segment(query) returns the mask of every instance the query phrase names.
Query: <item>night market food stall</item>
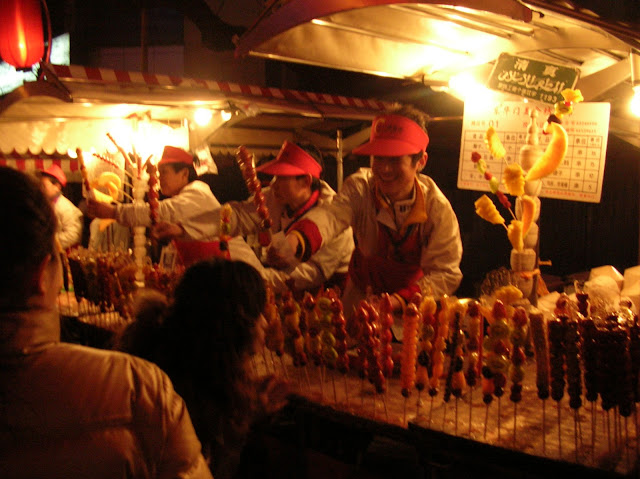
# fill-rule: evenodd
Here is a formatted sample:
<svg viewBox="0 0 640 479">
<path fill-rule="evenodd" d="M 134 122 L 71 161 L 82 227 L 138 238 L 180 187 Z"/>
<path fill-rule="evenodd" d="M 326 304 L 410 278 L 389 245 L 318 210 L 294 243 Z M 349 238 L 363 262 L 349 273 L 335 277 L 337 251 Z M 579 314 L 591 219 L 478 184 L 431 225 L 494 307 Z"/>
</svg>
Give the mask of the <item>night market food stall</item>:
<svg viewBox="0 0 640 479">
<path fill-rule="evenodd" d="M 386 437 L 415 447 L 422 467 L 445 474 L 472 471 L 518 473 L 525 469 L 534 477 L 557 473 L 615 477 L 636 474 L 638 450 L 636 405 L 638 400 L 639 329 L 629 303 L 616 304 L 615 315 L 597 305 L 607 299 L 592 285 L 574 284 L 572 297 L 556 294 L 549 304 L 537 304 L 538 244 L 535 225 L 541 211 L 537 197 L 596 203 L 602 198 L 608 133 L 612 132 L 637 145 L 637 126 L 622 114 L 622 103 L 627 100 L 637 71 L 637 35 L 632 28 L 562 11 L 552 2 L 495 2 L 492 11 L 479 10 L 481 2 L 462 2 L 464 9 L 427 2 L 372 2 L 371 11 L 361 3 L 292 1 L 275 5 L 239 43 L 238 52 L 293 59 L 289 45 L 315 45 L 301 61 L 415 79 L 436 89 L 447 87 L 453 72 L 445 65 L 421 65 L 423 57 L 435 58 L 439 48 L 454 61 L 450 67 L 468 69 L 501 92 L 496 104 L 475 110 L 465 107 L 456 180 L 458 188 L 486 192 L 473 211 L 505 235 L 512 253 L 498 260 L 509 267 L 484 281 L 476 299 L 418 297 L 404 312 L 400 328 L 394 326 L 385 297 L 363 302 L 354 313 L 342 311 L 340 300 L 330 291 L 296 300 L 288 296 L 270 299 L 267 312 L 269 327 L 265 352 L 255 359 L 255 368 L 288 376 L 298 391 L 295 416 L 311 448 L 315 444 L 307 423 L 327 422 L 350 439 L 361 436 L 364 449 L 374 435 Z M 593 173 L 594 181 L 576 180 L 572 167 L 580 160 L 578 139 L 585 141 L 581 174 Z M 355 38 L 366 39 L 364 54 L 344 55 L 339 46 L 359 44 Z M 514 275 L 528 250 L 534 251 L 534 265 L 524 265 L 520 271 L 532 275 Z M 250 189 L 257 182 L 243 155 L 243 175 Z M 128 314 L 112 299 L 103 306 L 119 318 Z M 87 69 L 86 83 L 97 81 L 109 94 L 110 85 Z M 112 154 L 127 161 L 118 148 L 122 143 L 109 139 Z M 550 77 L 561 72 L 563 81 L 539 78 L 529 81 L 522 75 Z M 319 55 L 321 45 L 333 46 L 331 59 Z M 395 65 L 345 63 L 371 61 L 393 61 Z M 443 22 L 457 30 L 444 35 L 439 29 Z M 395 28 L 384 30 L 381 19 L 395 21 Z M 420 34 L 409 27 L 429 30 L 429 41 Z M 146 114 L 135 113 L 134 123 L 144 122 Z M 511 165 L 521 166 L 510 182 Z M 395 49 L 398 43 L 410 47 L 406 53 Z M 457 35 L 461 32 L 478 34 L 481 38 Z M 564 160 L 571 160 L 569 170 L 562 170 Z M 459 36 L 465 47 L 452 44 Z M 547 121 L 552 114 L 563 122 Z M 540 135 L 546 128 L 551 138 Z"/>
<path fill-rule="evenodd" d="M 498 240 L 473 242 L 478 230 L 470 230 L 464 251 L 472 250 L 465 275 L 486 257 L 498 258 L 493 264 L 503 268 L 485 268 L 474 292 L 484 307 L 499 305 L 498 298 L 514 285 L 535 306 L 541 292 L 535 274 L 546 268 L 543 254 L 551 256 L 556 270 L 565 268 L 557 289 L 535 308 L 527 307 L 527 321 L 510 309 L 508 327 L 486 310 L 480 314 L 488 327 L 474 334 L 474 308 L 467 303 L 440 323 L 449 307 L 446 299 L 437 304 L 435 318 L 427 320 L 418 300 L 418 343 L 400 355 L 400 384 L 389 381 L 390 396 L 379 387 L 385 341 L 383 310 L 376 306 L 359 315 L 361 325 L 374 315 L 374 339 L 359 338 L 354 368 L 371 383 L 343 387 L 341 379 L 324 380 L 324 392 L 305 385 L 300 373 L 302 406 L 322 418 L 344 427 L 352 421 L 354 437 L 366 427 L 348 414 L 405 427 L 387 431 L 388 437 L 402 431 L 402 442 L 415 444 L 426 470 L 441 474 L 490 473 L 529 474 L 634 475 L 636 470 L 636 431 L 635 408 L 638 380 L 606 377 L 609 372 L 635 369 L 635 320 L 627 324 L 628 306 L 637 311 L 638 213 L 636 206 L 638 122 L 628 108 L 640 80 L 638 13 L 632 2 L 621 2 L 617 11 L 604 2 L 509 1 L 487 2 L 374 1 L 321 2 L 294 0 L 271 5 L 238 43 L 237 53 L 406 79 L 429 87 L 438 116 L 430 126 L 435 145 L 429 145 L 431 162 L 439 162 L 428 174 L 446 171 L 438 179 L 459 216 L 464 239 L 464 203 L 473 204 L 472 212 L 509 240 L 506 249 Z M 630 237 L 631 256 L 619 263 L 625 276 L 608 263 L 594 263 L 595 257 L 614 258 L 619 244 L 610 243 L 599 257 L 595 252 L 605 224 L 595 219 L 589 203 L 633 223 L 616 237 Z M 590 289 L 592 301 L 612 301 L 621 307 L 612 315 L 579 316 Z M 456 131 L 441 141 L 459 140 L 457 165 L 433 156 L 454 151 L 437 144 L 439 133 L 448 128 Z M 443 91 L 464 101 L 463 115 L 455 119 L 438 108 Z M 625 407 L 612 406 L 606 389 L 611 387 L 627 398 Z M 613 297 L 595 299 L 598 279 L 612 287 Z M 423 374 L 422 385 L 410 394 L 411 374 Z M 606 359 L 594 351 L 616 351 L 627 359 Z M 438 325 L 450 328 L 438 350 Z M 416 370 L 403 374 L 404 361 L 417 361 Z M 607 373 L 588 370 L 595 364 L 608 364 Z M 436 367 L 433 360 L 446 353 L 445 368 Z M 338 320 L 334 320 L 336 345 L 342 341 Z M 455 189 L 478 191 L 472 200 Z M 523 298 L 510 297 L 503 301 L 516 307 Z M 500 335 L 514 339 L 504 350 Z M 468 377 L 469 365 L 485 365 Z M 566 209 L 563 204 L 583 205 L 585 209 Z M 617 164 L 618 156 L 628 156 L 629 162 Z M 432 378 L 444 391 L 427 385 Z M 626 189 L 624 194 L 612 196 L 611 191 Z M 535 272 L 525 278 L 513 272 Z M 617 409 L 617 419 L 604 417 Z M 371 435 L 384 433 L 372 426 Z M 402 404 L 409 395 L 411 407 Z M 621 295 L 634 298 L 620 302 Z M 594 281 L 585 289 L 584 280 Z"/>
</svg>

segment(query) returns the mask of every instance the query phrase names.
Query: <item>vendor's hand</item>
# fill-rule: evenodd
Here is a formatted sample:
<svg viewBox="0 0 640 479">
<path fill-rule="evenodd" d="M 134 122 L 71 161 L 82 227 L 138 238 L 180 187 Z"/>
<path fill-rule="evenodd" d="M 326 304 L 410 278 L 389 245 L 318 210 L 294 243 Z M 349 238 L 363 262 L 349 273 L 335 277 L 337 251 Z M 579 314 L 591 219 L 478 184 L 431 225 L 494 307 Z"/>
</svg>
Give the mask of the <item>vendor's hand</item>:
<svg viewBox="0 0 640 479">
<path fill-rule="evenodd" d="M 261 379 L 257 386 L 258 398 L 262 411 L 266 414 L 272 414 L 283 408 L 288 402 L 287 398 L 290 392 L 289 383 L 280 376 L 270 375 Z"/>
<path fill-rule="evenodd" d="M 277 269 L 284 270 L 296 265 L 298 261 L 295 257 L 295 253 L 296 249 L 293 249 L 289 240 L 289 236 L 284 236 L 283 232 L 280 232 L 273 235 L 271 244 L 267 250 L 266 265 Z M 297 238 L 293 238 L 297 242 Z"/>
<path fill-rule="evenodd" d="M 115 219 L 116 213 L 116 207 L 111 204 L 99 202 L 94 200 L 95 199 L 87 198 L 87 208 L 86 206 L 87 215 L 91 218 L 98 218 Z"/>
<path fill-rule="evenodd" d="M 182 226 L 178 224 L 169 223 L 165 222 L 158 222 L 151 230 L 151 236 L 156 239 L 161 241 L 165 240 L 169 240 L 181 237 L 184 233 Z"/>
<path fill-rule="evenodd" d="M 399 299 L 394 295 L 390 295 L 390 297 L 389 297 L 393 313 L 394 312 L 402 312 L 403 308 L 403 306 Z"/>
</svg>

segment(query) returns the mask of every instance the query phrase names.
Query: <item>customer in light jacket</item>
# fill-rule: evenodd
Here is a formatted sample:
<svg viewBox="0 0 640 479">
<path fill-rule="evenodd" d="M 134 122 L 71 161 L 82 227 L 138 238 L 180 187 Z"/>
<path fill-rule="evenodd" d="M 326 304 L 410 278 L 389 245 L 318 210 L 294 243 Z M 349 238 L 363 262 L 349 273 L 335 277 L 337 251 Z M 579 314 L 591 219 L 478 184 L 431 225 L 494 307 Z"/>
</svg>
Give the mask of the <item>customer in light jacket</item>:
<svg viewBox="0 0 640 479">
<path fill-rule="evenodd" d="M 52 208 L 39 184 L 21 172 L 0 166 L 0 200 L 4 206 L 0 211 L 0 222 L 12 225 L 14 235 L 0 239 L 0 343 L 0 474 L 4 479 L 44 477 L 49 478 L 211 478 L 184 402 L 175 392 L 168 377 L 156 365 L 124 353 L 101 350 L 60 342 L 60 319 L 56 309 L 58 293 L 62 284 L 62 268 L 55 240 L 56 222 Z"/>
</svg>

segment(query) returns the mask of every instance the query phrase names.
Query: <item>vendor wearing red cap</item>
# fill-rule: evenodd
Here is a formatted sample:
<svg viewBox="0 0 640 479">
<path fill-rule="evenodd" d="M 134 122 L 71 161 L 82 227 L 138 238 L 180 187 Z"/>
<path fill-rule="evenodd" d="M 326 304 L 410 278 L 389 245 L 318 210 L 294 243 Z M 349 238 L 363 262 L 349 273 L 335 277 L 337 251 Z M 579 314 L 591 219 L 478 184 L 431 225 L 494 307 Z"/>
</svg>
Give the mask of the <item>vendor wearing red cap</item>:
<svg viewBox="0 0 640 479">
<path fill-rule="evenodd" d="M 303 219 L 318 206 L 329 204 L 336 195 L 332 188 L 320 178 L 322 173 L 321 156 L 314 147 L 285 141 L 275 159 L 256 168 L 258 172 L 273 176 L 270 186 L 262 190 L 272 223 L 271 231 L 275 242 L 293 228 L 296 223 Z M 324 286 L 336 285 L 343 289 L 350 259 L 354 247 L 351 229 L 349 228 L 338 234 L 315 252 L 305 263 L 293 262 L 282 262 L 279 257 L 270 257 L 268 249 L 264 258 L 264 267 L 256 267 L 278 293 L 290 289 L 300 292 Z M 254 201 L 252 197 L 244 202 L 229 202 L 233 212 L 230 219 L 231 235 L 237 238 L 257 235 L 262 220 L 258 215 Z M 159 225 L 159 235 L 172 237 L 179 232 L 174 225 Z M 217 227 L 220 223 L 220 208 L 207 221 Z M 252 257 L 259 261 L 254 253 Z"/>
<path fill-rule="evenodd" d="M 343 298 L 346 312 L 371 288 L 373 294 L 390 293 L 395 307 L 399 310 L 417 292 L 438 296 L 454 293 L 463 277 L 459 267 L 462 254 L 462 246 L 457 218 L 449 202 L 432 179 L 420 173 L 427 161 L 426 149 L 429 139 L 426 130 L 426 115 L 413 108 L 405 107 L 396 112 L 379 116 L 373 120 L 369 142 L 357 148 L 352 153 L 371 156 L 371 168 L 364 168 L 347 178 L 339 194 L 329 206 L 313 210 L 287 233 L 287 242 L 298 258 L 304 261 L 348 227 L 353 227 L 356 244 L 349 271 L 349 281 Z"/>
<path fill-rule="evenodd" d="M 337 193 L 321 178 L 322 169 L 320 152 L 311 145 L 299 145 L 285 140 L 275 159 L 256 168 L 256 171 L 273 176 L 270 186 L 263 190 L 268 211 L 273 222 L 272 234 L 287 233 L 317 207 L 330 204 Z M 263 275 L 276 291 L 283 291 L 288 288 L 298 291 L 303 291 L 324 286 L 329 280 L 343 288 L 351 255 L 354 247 L 351 229 L 349 228 L 334 236 L 308 258 L 307 262 L 294 265 L 283 264 L 267 255 Z M 250 199 L 244 202 L 229 202 L 233 212 L 231 219 L 232 235 L 246 235 L 257 234 L 261 220 L 256 211 L 255 203 Z"/>
<path fill-rule="evenodd" d="M 172 237 L 185 241 L 212 241 L 217 239 L 218 226 L 210 221 L 211 216 L 221 205 L 207 184 L 197 179 L 193 156 L 185 150 L 172 146 L 165 146 L 162 156 L 158 164 L 158 173 L 161 192 L 166 198 L 159 202 L 158 213 L 158 226 L 171 225 L 178 231 Z M 88 200 L 88 214 L 93 217 L 117 219 L 118 223 L 131 227 L 151 225 L 149 203 L 107 204 Z M 234 239 L 228 244 L 232 259 L 244 260 L 245 256 L 249 258 L 246 262 L 255 267 L 260 267 L 259 260 L 251 261 L 252 251 L 241 238 Z"/>
<path fill-rule="evenodd" d="M 220 205 L 207 184 L 197 180 L 197 174 L 194 167 L 194 159 L 192 155 L 183 149 L 172 146 L 165 146 L 162 156 L 158 164 L 158 170 L 160 189 L 166 199 L 159 202 L 158 213 L 158 220 L 174 223 L 180 225 L 185 239 L 199 240 L 205 237 L 211 228 L 207 225 L 199 223 L 198 218 L 204 211 L 217 209 Z M 120 223 L 129 227 L 138 226 L 151 226 L 149 203 L 107 204 L 88 200 L 88 214 L 95 217 L 116 219 Z"/>
<path fill-rule="evenodd" d="M 73 203 L 62 194 L 62 189 L 67 185 L 67 179 L 65 174 L 58 164 L 53 164 L 40 173 L 41 183 L 46 195 L 52 204 L 58 223 L 57 238 L 63 251 L 73 246 L 80 244 L 82 239 L 83 219 L 83 213 Z"/>
</svg>

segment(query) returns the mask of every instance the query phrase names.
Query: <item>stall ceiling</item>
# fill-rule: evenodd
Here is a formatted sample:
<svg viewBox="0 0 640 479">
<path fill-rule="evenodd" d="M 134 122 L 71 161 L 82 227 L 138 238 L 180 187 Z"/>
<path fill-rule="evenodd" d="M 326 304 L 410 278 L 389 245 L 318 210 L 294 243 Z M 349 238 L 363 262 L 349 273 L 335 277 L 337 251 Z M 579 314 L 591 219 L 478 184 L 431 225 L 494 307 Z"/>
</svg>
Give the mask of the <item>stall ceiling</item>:
<svg viewBox="0 0 640 479">
<path fill-rule="evenodd" d="M 366 138 L 372 117 L 393 105 L 381 101 L 290 90 L 267 88 L 229 83 L 120 72 L 104 69 L 91 69 L 78 66 L 62 66 L 50 65 L 44 80 L 32 83 L 0 98 L 0 131 L 13 133 L 0 135 L 0 151 L 63 153 L 74 148 L 68 135 L 56 142 L 56 134 L 47 135 L 47 144 L 42 143 L 43 135 L 34 137 L 33 131 L 41 124 L 82 124 L 134 118 L 146 118 L 172 126 L 189 125 L 192 148 L 206 143 L 214 153 L 233 153 L 240 144 L 255 148 L 257 154 L 276 154 L 284 140 L 313 141 L 323 150 L 335 152 L 337 148 L 336 136 L 339 129 L 348 148 L 355 147 Z M 223 110 L 232 113 L 231 120 L 224 122 L 217 117 L 210 127 L 198 128 L 192 120 L 195 109 L 203 107 L 209 109 L 219 116 Z"/>
<path fill-rule="evenodd" d="M 494 63 L 502 52 L 579 69 L 580 77 L 576 87 L 581 89 L 586 101 L 610 102 L 612 106 L 611 131 L 632 143 L 640 146 L 640 129 L 638 120 L 630 116 L 627 106 L 632 95 L 629 53 L 640 50 L 640 25 L 637 0 L 599 3 L 543 0 L 520 2 L 509 0 L 482 1 L 478 0 L 440 1 L 356 0 L 291 0 L 274 3 L 239 40 L 236 51 L 237 56 L 252 55 L 319 66 L 413 80 L 432 87 L 446 87 L 451 77 L 462 72 L 473 72 L 478 79 L 487 80 Z M 612 12 L 626 5 L 637 14 L 617 21 L 578 4 L 598 4 Z"/>
</svg>

